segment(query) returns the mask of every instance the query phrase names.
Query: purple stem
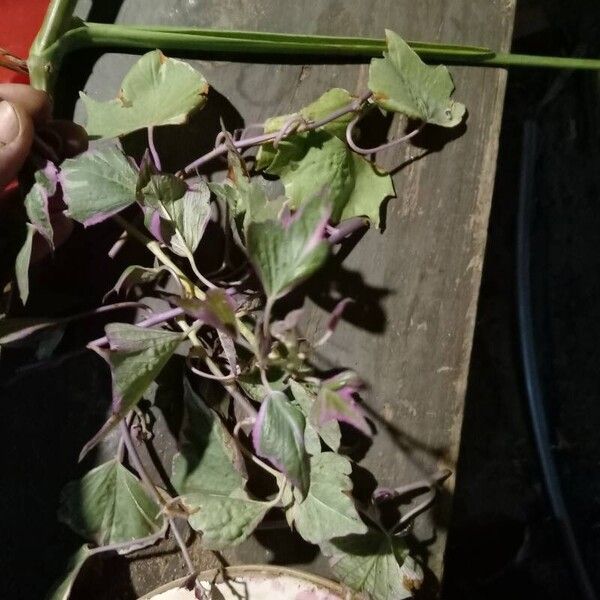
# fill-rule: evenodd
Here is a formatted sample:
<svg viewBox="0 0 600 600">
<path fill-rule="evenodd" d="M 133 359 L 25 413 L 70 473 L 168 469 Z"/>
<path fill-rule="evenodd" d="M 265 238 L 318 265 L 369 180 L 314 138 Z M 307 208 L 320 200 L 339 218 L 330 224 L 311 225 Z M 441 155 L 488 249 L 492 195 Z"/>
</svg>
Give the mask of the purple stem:
<svg viewBox="0 0 600 600">
<path fill-rule="evenodd" d="M 341 241 L 357 231 L 368 225 L 369 223 L 368 219 L 361 217 L 352 217 L 354 218 L 347 219 L 338 224 L 336 228 L 331 228 L 331 232 L 327 240 L 332 246 L 341 242 Z"/>
<path fill-rule="evenodd" d="M 100 546 L 93 548 L 89 551 L 89 556 L 107 552 L 119 552 L 127 549 L 133 546 L 138 549 L 152 545 L 164 537 L 166 531 L 164 529 L 149 536 L 129 541 L 121 542 Z"/>
<path fill-rule="evenodd" d="M 155 145 L 154 138 L 154 127 L 149 125 L 148 130 L 148 142 L 149 148 L 155 167 L 160 171 L 162 171 L 160 158 Z"/>
<path fill-rule="evenodd" d="M 141 460 L 131 436 L 129 426 L 124 418 L 120 423 L 121 434 L 131 462 L 144 484 L 159 506 L 164 506 L 164 501 L 148 474 Z M 190 574 L 194 574 L 196 571 L 184 541 L 173 518 L 167 514 L 167 517 L 171 530 L 181 550 L 185 562 Z"/>
<path fill-rule="evenodd" d="M 417 128 L 405 135 L 399 138 L 373 148 L 363 148 L 356 145 L 352 138 L 353 130 L 361 115 L 357 115 L 348 125 L 346 131 L 346 140 L 350 148 L 355 152 L 362 155 L 370 155 L 391 147 L 398 145 L 407 141 L 418 134 L 422 130 L 426 123 L 424 122 L 420 124 Z"/>
<path fill-rule="evenodd" d="M 300 125 L 295 131 L 299 133 L 317 129 L 346 114 L 359 111 L 364 103 L 369 99 L 372 94 L 371 92 L 367 92 L 346 106 L 335 111 L 326 117 L 317 121 Z M 281 130 L 278 131 L 238 140 L 233 142 L 234 147 L 239 151 L 276 140 L 280 134 Z M 227 152 L 230 147 L 226 144 L 220 144 L 211 151 L 195 160 L 184 168 L 180 173 L 185 174 L 194 169 Z M 287 122 L 284 127 L 288 126 Z"/>
</svg>

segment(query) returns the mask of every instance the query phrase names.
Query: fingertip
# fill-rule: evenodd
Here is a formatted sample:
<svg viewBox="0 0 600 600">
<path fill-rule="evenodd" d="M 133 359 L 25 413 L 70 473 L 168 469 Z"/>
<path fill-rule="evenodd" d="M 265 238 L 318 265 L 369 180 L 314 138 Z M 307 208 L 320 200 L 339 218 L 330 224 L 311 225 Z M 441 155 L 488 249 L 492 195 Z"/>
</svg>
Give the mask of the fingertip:
<svg viewBox="0 0 600 600">
<path fill-rule="evenodd" d="M 53 108 L 53 102 L 51 96 L 45 92 L 34 88 L 26 84 L 12 83 L 0 83 L 0 99 L 8 101 L 21 106 L 35 123 L 41 123 L 47 121 L 51 116 Z"/>
<path fill-rule="evenodd" d="M 27 112 L 20 105 L 5 101 L 0 101 L 0 188 L 13 179 L 17 174 L 28 156 L 33 139 L 34 131 L 32 120 Z"/>
</svg>

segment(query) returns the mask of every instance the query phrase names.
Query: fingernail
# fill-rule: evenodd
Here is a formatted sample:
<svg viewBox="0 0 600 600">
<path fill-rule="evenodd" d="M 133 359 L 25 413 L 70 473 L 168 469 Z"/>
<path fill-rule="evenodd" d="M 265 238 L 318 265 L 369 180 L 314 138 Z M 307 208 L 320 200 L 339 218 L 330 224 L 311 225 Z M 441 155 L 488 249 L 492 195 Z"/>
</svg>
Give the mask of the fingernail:
<svg viewBox="0 0 600 600">
<path fill-rule="evenodd" d="M 18 136 L 20 129 L 20 124 L 18 116 L 10 103 L 6 101 L 0 101 L 0 146 L 9 144 L 11 142 Z"/>
</svg>

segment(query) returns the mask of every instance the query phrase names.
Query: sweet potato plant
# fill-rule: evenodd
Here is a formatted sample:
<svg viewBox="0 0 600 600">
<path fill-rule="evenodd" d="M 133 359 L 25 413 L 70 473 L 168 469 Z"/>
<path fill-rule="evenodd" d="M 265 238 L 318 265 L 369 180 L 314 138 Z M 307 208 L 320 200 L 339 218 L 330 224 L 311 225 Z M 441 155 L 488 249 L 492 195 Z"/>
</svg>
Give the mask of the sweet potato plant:
<svg viewBox="0 0 600 600">
<path fill-rule="evenodd" d="M 154 129 L 167 125 L 185 127 L 188 116 L 207 102 L 208 82 L 190 65 L 155 51 L 144 54 L 125 77 L 115 99 L 101 102 L 81 94 L 87 114 L 86 128 L 91 139 L 111 139 L 58 166 L 49 160 L 42 163 L 24 200 L 29 218 L 27 238 L 16 259 L 15 280 L 22 304 L 28 302 L 29 266 L 35 237 L 52 246 L 55 215 L 65 215 L 88 229 L 110 218 L 121 227 L 127 239 L 142 244 L 153 257 L 153 266 L 128 265 L 96 313 L 136 305 L 141 315 L 136 323 L 112 322 L 105 326 L 105 336 L 86 345 L 108 362 L 112 379 L 112 405 L 105 423 L 81 451 L 82 458 L 109 434 L 121 436 L 116 456 L 65 486 L 57 515 L 87 542 L 73 558 L 68 576 L 52 591 L 52 598 L 67 599 L 80 566 L 91 555 L 109 551 L 125 554 L 156 542 L 170 533 L 176 538 L 191 574 L 195 570 L 184 543 L 183 520 L 201 534 L 204 547 L 218 550 L 242 543 L 266 519 L 278 514 L 304 539 L 318 546 L 329 559 L 333 574 L 358 595 L 378 600 L 408 598 L 422 581 L 422 569 L 410 555 L 406 535 L 412 515 L 390 524 L 380 517 L 380 505 L 397 497 L 403 490 L 377 490 L 368 503 L 355 499 L 350 478 L 353 464 L 341 444 L 342 429 L 354 429 L 369 437 L 372 429 L 360 405 L 361 375 L 346 369 L 324 372 L 313 365 L 314 350 L 328 341 L 349 300 L 340 297 L 325 330 L 312 341 L 300 334 L 302 308 L 289 309 L 288 295 L 310 278 L 318 278 L 323 267 L 348 236 L 367 225 L 378 227 L 382 202 L 394 194 L 392 179 L 369 160 L 378 150 L 404 142 L 427 125 L 452 128 L 462 121 L 466 107 L 451 99 L 454 86 L 446 66 L 426 66 L 397 34 L 387 31 L 387 52 L 370 63 L 368 89 L 356 96 L 344 89 L 333 88 L 293 114 L 269 117 L 259 129 L 220 132 L 211 151 L 175 172 L 164 171 L 154 141 Z M 170 473 L 172 495 L 152 481 L 139 457 L 134 431 L 139 431 L 139 403 L 170 360 L 185 358 L 183 381 L 185 417 Z M 410 133 L 377 148 L 360 148 L 360 120 L 372 110 L 401 113 L 412 124 Z M 59 319 L 0 320 L 0 344 L 9 346 L 32 334 L 71 322 L 69 317 Z M 199 246 L 209 228 L 219 228 L 223 241 L 219 268 L 207 273 Z M 147 130 L 147 150 L 139 162 L 125 154 L 118 139 L 139 130 Z M 206 181 L 196 169 L 221 155 L 229 166 L 224 182 Z M 285 194 L 271 198 L 265 181 L 280 178 Z M 229 402 L 217 401 L 200 391 L 220 386 Z M 252 487 L 248 481 L 259 469 L 270 483 Z M 248 150 L 257 149 L 249 169 Z"/>
</svg>

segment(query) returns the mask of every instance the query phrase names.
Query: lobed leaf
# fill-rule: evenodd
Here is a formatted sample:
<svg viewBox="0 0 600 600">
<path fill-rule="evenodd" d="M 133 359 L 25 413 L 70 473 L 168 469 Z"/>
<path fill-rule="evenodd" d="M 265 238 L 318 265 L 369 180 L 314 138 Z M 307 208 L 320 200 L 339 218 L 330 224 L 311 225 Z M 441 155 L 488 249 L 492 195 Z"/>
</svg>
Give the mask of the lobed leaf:
<svg viewBox="0 0 600 600">
<path fill-rule="evenodd" d="M 286 474 L 303 495 L 307 492 L 309 485 L 310 464 L 304 445 L 304 434 L 305 420 L 300 410 L 293 406 L 284 393 L 277 391 L 272 391 L 263 400 L 256 420 L 252 430 L 252 439 L 255 450 L 258 455 L 271 461 L 277 469 Z"/>
<path fill-rule="evenodd" d="M 68 483 L 62 491 L 58 514 L 58 518 L 81 536 L 101 546 L 118 543 L 135 541 L 158 533 L 165 528 L 165 520 L 158 505 L 148 494 L 138 479 L 115 459 L 98 466 L 86 474 L 82 479 Z"/>
<path fill-rule="evenodd" d="M 464 105 L 451 99 L 454 88 L 452 77 L 445 66 L 439 65 L 434 67 L 426 65 L 409 45 L 398 34 L 386 29 L 387 51 L 382 59 L 372 59 L 369 71 L 369 88 L 373 93 L 373 98 L 377 104 L 386 110 L 402 113 L 410 118 L 445 127 L 454 127 L 462 121 L 466 110 Z"/>
<path fill-rule="evenodd" d="M 68 207 L 68 215 L 75 220 L 87 226 L 95 224 L 122 210 L 136 201 L 136 187 L 138 174 L 125 155 L 116 146 L 84 153 L 74 158 L 63 161 L 61 172 L 61 180 L 65 201 Z"/>
<path fill-rule="evenodd" d="M 90 138 L 106 138 L 122 136 L 140 129 L 165 125 L 175 125 L 185 123 L 189 114 L 204 105 L 208 91 L 208 84 L 201 74 L 185 62 L 166 57 L 158 49 L 142 56 L 131 69 L 124 78 L 117 98 L 104 102 L 97 101 L 80 92 L 88 116 L 86 128 Z"/>
<path fill-rule="evenodd" d="M 404 539 L 396 537 L 390 537 L 387 533 L 370 528 L 365 534 L 359 535 L 354 534 L 319 544 L 323 552 L 329 559 L 329 563 L 334 573 L 342 582 L 358 592 L 366 592 L 372 600 L 401 600 L 412 597 L 414 591 L 419 588 L 423 580 L 423 571 L 410 555 Z"/>
<path fill-rule="evenodd" d="M 310 485 L 305 499 L 296 500 L 288 512 L 288 518 L 292 520 L 297 530 L 304 539 L 314 544 L 318 544 L 330 539 L 351 534 L 362 534 L 367 532 L 367 527 L 360 519 L 350 495 L 353 486 L 349 477 L 351 470 L 351 465 L 349 459 L 332 452 L 325 452 L 310 458 Z"/>
<path fill-rule="evenodd" d="M 239 543 L 248 537 L 271 507 L 270 503 L 257 501 L 251 498 L 244 489 L 247 481 L 243 460 L 236 444 L 216 414 L 206 406 L 202 400 L 192 389 L 186 379 L 184 385 L 184 400 L 186 408 L 186 422 L 183 428 L 183 439 L 180 445 L 181 452 L 173 458 L 172 481 L 186 507 L 191 512 L 189 523 L 195 529 L 203 532 L 203 542 L 208 548 L 219 549 Z"/>
<path fill-rule="evenodd" d="M 381 173 L 367 160 L 351 151 L 343 141 L 325 131 L 316 131 L 294 136 L 280 144 L 280 152 L 267 171 L 281 178 L 291 205 L 295 208 L 302 207 L 307 198 L 323 195 L 332 207 L 332 222 L 336 223 L 342 220 L 360 216 L 366 216 L 375 226 L 379 226 L 380 205 L 386 198 L 395 195 L 391 177 L 387 174 Z"/>
</svg>

